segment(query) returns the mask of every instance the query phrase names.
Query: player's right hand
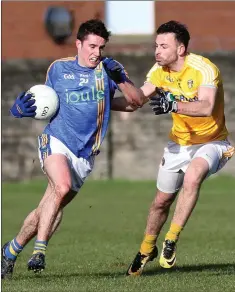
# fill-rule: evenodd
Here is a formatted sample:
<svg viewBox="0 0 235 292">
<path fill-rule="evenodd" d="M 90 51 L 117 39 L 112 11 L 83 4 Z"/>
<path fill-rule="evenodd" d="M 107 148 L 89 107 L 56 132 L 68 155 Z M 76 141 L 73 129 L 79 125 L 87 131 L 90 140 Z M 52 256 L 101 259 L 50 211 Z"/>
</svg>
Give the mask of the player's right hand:
<svg viewBox="0 0 235 292">
<path fill-rule="evenodd" d="M 32 99 L 32 95 L 28 93 L 22 92 L 16 99 L 13 105 L 10 110 L 11 115 L 15 117 L 16 118 L 29 117 L 33 117 L 36 115 L 36 111 L 37 107 L 35 106 L 33 106 L 35 102 L 35 99 Z"/>
<path fill-rule="evenodd" d="M 177 102 L 173 94 L 169 92 L 166 92 L 160 88 L 156 88 L 156 95 L 150 98 L 150 100 L 149 104 L 152 108 L 153 111 L 155 115 L 158 115 L 170 113 L 176 113 L 178 108 L 177 106 Z"/>
</svg>

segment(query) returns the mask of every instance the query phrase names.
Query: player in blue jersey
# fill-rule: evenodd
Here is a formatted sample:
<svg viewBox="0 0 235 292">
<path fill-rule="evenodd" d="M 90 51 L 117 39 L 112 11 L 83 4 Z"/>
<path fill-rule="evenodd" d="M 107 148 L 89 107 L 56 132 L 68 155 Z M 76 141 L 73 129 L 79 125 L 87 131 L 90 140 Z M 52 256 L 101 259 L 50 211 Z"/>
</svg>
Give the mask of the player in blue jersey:
<svg viewBox="0 0 235 292">
<path fill-rule="evenodd" d="M 90 20 L 83 23 L 79 28 L 76 41 L 77 57 L 58 59 L 49 66 L 45 83 L 56 91 L 60 100 L 60 107 L 57 113 L 45 128 L 42 134 L 38 139 L 39 143 L 39 157 L 42 168 L 48 179 L 48 185 L 44 195 L 38 206 L 26 218 L 20 231 L 15 238 L 5 244 L 2 249 L 2 268 L 1 273 L 2 279 L 12 275 L 17 256 L 31 239 L 36 236 L 35 246 L 31 257 L 28 262 L 28 269 L 37 272 L 45 269 L 45 255 L 48 242 L 61 221 L 64 207 L 73 199 L 80 189 L 93 168 L 95 157 L 98 153 L 109 123 L 110 110 L 127 111 L 132 111 L 143 104 L 142 100 L 134 98 L 135 90 L 125 73 L 123 66 L 111 58 L 102 58 L 102 52 L 109 39 L 110 33 L 102 22 L 98 20 Z M 15 118 L 34 117 L 36 108 L 30 94 L 21 93 L 17 98 L 11 109 L 11 113 Z M 122 91 L 125 97 L 113 98 L 117 88 Z"/>
</svg>

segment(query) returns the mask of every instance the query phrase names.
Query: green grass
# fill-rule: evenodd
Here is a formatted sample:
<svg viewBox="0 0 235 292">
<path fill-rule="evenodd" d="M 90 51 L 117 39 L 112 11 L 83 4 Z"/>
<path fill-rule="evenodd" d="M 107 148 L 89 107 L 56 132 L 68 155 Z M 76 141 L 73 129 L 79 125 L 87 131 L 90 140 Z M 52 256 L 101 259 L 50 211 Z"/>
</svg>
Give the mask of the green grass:
<svg viewBox="0 0 235 292">
<path fill-rule="evenodd" d="M 47 253 L 47 269 L 39 276 L 27 271 L 26 264 L 33 247 L 33 241 L 28 245 L 17 260 L 14 276 L 12 280 L 2 281 L 2 291 L 58 292 L 89 291 L 113 292 L 136 291 L 210 291 L 217 292 L 234 291 L 235 283 L 235 244 L 234 219 L 235 197 L 235 179 L 231 177 L 216 177 L 206 181 L 201 191 L 201 195 L 196 209 L 181 236 L 177 252 L 177 268 L 173 270 L 164 270 L 159 267 L 158 261 L 148 264 L 142 277 L 133 278 L 124 276 L 126 270 L 139 248 L 143 235 L 148 209 L 155 193 L 155 182 L 95 181 L 88 181 L 77 198 L 66 208 L 64 218 L 60 230 L 54 236 L 49 245 Z M 45 182 L 38 182 L 27 184 L 3 184 L 2 191 L 2 242 L 12 239 L 19 229 L 25 216 L 36 206 L 45 188 Z M 169 225 L 168 221 L 158 242 L 159 247 Z"/>
</svg>

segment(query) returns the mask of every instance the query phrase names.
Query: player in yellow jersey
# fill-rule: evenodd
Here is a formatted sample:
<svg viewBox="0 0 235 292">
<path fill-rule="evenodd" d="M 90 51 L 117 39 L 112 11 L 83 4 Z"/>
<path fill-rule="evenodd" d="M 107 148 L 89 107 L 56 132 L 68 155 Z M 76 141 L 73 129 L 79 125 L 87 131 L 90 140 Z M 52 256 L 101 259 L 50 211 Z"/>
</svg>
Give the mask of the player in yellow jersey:
<svg viewBox="0 0 235 292">
<path fill-rule="evenodd" d="M 180 233 L 188 220 L 198 200 L 200 187 L 205 178 L 219 171 L 234 153 L 234 149 L 227 140 L 228 133 L 225 125 L 224 108 L 224 96 L 223 85 L 219 69 L 207 58 L 187 52 L 190 36 L 186 26 L 173 20 L 160 26 L 157 31 L 155 56 L 157 62 L 149 72 L 145 84 L 141 87 L 142 97 L 146 103 L 150 98 L 150 104 L 156 115 L 172 113 L 173 125 L 170 135 L 170 140 L 165 148 L 158 175 L 156 196 L 150 208 L 145 234 L 139 251 L 127 271 L 127 275 L 140 275 L 146 263 L 154 259 L 158 254 L 156 242 L 162 228 L 167 219 L 170 207 L 179 192 L 175 210 L 169 231 L 167 232 L 160 257 L 160 265 L 164 268 L 170 268 L 174 266 L 176 261 L 176 246 Z M 136 94 L 140 94 L 140 90 L 136 90 Z"/>
</svg>

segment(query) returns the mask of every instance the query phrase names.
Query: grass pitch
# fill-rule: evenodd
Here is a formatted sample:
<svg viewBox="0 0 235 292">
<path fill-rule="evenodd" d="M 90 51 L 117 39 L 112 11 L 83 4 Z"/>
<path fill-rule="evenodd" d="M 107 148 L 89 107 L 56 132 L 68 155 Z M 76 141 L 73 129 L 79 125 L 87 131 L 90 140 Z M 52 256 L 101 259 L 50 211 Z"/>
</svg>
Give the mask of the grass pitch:
<svg viewBox="0 0 235 292">
<path fill-rule="evenodd" d="M 123 276 L 137 252 L 143 236 L 148 210 L 155 193 L 155 182 L 95 181 L 88 181 L 84 186 L 80 194 L 65 210 L 64 219 L 60 229 L 51 240 L 47 252 L 47 268 L 40 276 L 27 271 L 26 265 L 33 248 L 33 241 L 28 245 L 18 258 L 13 279 L 2 282 L 2 291 L 58 292 L 89 291 L 111 292 L 138 291 L 191 291 L 211 291 L 216 292 L 235 291 L 235 234 L 234 229 L 235 179 L 231 177 L 215 177 L 205 182 L 202 188 L 199 202 L 182 234 L 178 245 L 177 256 L 177 267 L 172 270 L 165 270 L 159 267 L 158 260 L 148 264 L 142 276 L 136 278 Z M 15 184 L 3 184 L 2 191 L 2 243 L 11 239 L 15 236 L 28 212 L 36 206 L 45 188 L 45 181 L 36 181 L 38 182 Z M 169 219 L 158 241 L 158 246 L 160 250 L 162 241 L 169 226 Z"/>
</svg>

